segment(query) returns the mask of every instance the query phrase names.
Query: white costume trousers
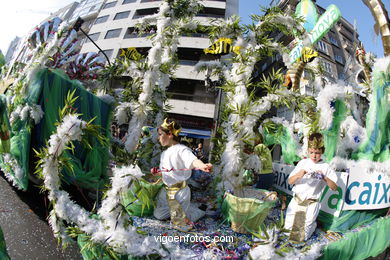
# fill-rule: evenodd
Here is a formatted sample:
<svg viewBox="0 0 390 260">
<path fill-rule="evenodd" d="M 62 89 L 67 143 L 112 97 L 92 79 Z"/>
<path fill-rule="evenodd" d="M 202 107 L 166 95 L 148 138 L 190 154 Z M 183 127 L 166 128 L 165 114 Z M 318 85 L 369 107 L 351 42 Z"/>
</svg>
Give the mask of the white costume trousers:
<svg viewBox="0 0 390 260">
<path fill-rule="evenodd" d="M 305 241 L 310 238 L 310 237 L 313 233 L 314 232 L 317 225 L 316 221 L 317 215 L 318 217 L 320 207 L 320 203 L 319 202 L 315 202 L 307 206 L 305 223 L 301 223 L 305 233 Z M 296 210 L 298 207 L 298 203 L 294 197 L 293 198 L 288 206 L 286 213 L 285 224 L 285 229 L 291 230 L 293 225 L 295 216 Z"/>
<path fill-rule="evenodd" d="M 190 201 L 191 199 L 191 194 L 190 189 L 187 185 L 186 187 L 177 192 L 174 198 L 179 202 L 187 217 L 189 219 L 193 222 L 195 222 L 205 215 L 205 212 L 192 205 Z M 167 199 L 167 194 L 165 188 L 161 188 L 157 196 L 157 204 L 154 210 L 153 214 L 156 219 L 162 220 L 170 218 L 170 211 Z"/>
</svg>

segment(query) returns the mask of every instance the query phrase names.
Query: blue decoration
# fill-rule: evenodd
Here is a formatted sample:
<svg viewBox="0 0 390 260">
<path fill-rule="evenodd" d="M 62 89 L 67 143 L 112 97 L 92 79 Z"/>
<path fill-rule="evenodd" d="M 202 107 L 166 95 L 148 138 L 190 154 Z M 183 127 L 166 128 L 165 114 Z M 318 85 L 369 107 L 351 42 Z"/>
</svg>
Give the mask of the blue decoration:
<svg viewBox="0 0 390 260">
<path fill-rule="evenodd" d="M 354 139 L 355 143 L 360 143 L 361 140 L 360 140 L 359 136 L 354 136 Z"/>
</svg>

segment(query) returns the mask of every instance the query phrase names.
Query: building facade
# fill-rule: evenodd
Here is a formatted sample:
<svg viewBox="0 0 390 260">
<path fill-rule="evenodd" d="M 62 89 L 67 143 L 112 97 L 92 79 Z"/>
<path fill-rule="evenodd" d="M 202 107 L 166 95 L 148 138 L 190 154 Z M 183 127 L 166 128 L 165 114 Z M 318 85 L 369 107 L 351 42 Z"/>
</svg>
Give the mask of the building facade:
<svg viewBox="0 0 390 260">
<path fill-rule="evenodd" d="M 216 94 L 207 92 L 205 85 L 205 74 L 195 72 L 194 67 L 199 61 L 211 59 L 203 53 L 203 49 L 211 45 L 207 34 L 199 32 L 189 35 L 184 35 L 179 38 L 178 52 L 179 64 L 175 76 L 167 90 L 169 98 L 168 103 L 172 107 L 168 115 L 179 121 L 189 136 L 193 136 L 208 138 L 210 137 L 213 121 L 215 106 Z M 157 13 L 160 5 L 162 1 L 154 0 L 118 0 L 116 1 L 106 1 L 90 30 L 89 35 L 106 54 L 111 61 L 117 58 L 121 50 L 133 47 L 145 52 L 151 47 L 151 41 L 146 37 L 155 32 L 152 29 L 150 33 L 140 36 L 136 33 L 135 26 L 139 18 Z M 224 19 L 238 13 L 238 0 L 215 0 L 211 1 L 203 1 L 204 9 L 194 18 L 202 24 L 207 25 L 211 18 Z M 90 41 L 86 41 L 82 46 L 81 53 L 98 50 Z"/>
<path fill-rule="evenodd" d="M 347 84 L 356 85 L 356 72 L 351 69 L 356 63 L 355 52 L 360 43 L 358 39 L 358 34 L 354 26 L 342 17 L 338 21 L 323 38 L 318 41 L 314 46 L 320 57 L 316 58 L 321 65 L 324 73 L 323 81 L 327 83 L 335 83 L 339 81 L 343 81 Z M 259 77 L 263 74 L 266 74 L 273 69 L 284 68 L 284 73 L 287 72 L 287 68 L 283 62 L 281 54 L 277 54 L 258 64 L 255 77 Z M 310 74 L 304 71 L 301 79 L 300 88 L 301 93 L 316 96 L 320 90 L 310 83 Z M 301 0 L 281 0 L 271 2 L 283 10 L 290 13 L 294 13 L 297 5 Z M 292 118 L 293 112 L 289 109 L 282 107 L 272 113 L 288 119 Z M 273 36 L 277 40 L 282 40 L 287 45 L 295 39 L 286 37 L 280 33 Z M 320 16 L 327 10 L 316 4 L 318 15 Z M 358 80 L 362 81 L 362 75 L 361 73 Z M 313 0 L 314 4 L 317 1 Z"/>
</svg>

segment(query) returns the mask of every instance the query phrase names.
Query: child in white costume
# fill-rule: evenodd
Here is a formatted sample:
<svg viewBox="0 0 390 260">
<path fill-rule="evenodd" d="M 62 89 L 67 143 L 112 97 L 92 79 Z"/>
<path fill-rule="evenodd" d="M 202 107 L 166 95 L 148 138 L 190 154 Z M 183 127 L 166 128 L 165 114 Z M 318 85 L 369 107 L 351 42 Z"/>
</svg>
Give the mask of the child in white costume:
<svg viewBox="0 0 390 260">
<path fill-rule="evenodd" d="M 157 196 L 157 204 L 153 214 L 158 219 L 166 219 L 170 217 L 174 228 L 185 231 L 189 231 L 192 227 L 190 223 L 196 221 L 204 215 L 203 211 L 191 205 L 190 200 L 190 190 L 186 183 L 191 176 L 191 169 L 196 168 L 206 172 L 211 172 L 212 168 L 211 164 L 205 164 L 192 153 L 191 149 L 184 145 L 180 144 L 178 135 L 181 129 L 179 125 L 174 121 L 168 123 L 167 118 L 159 128 L 158 131 L 160 144 L 169 148 L 161 153 L 160 166 L 159 172 L 162 174 L 162 180 L 166 188 L 162 188 Z"/>
<path fill-rule="evenodd" d="M 337 189 L 337 174 L 332 170 L 328 164 L 322 161 L 321 157 L 324 152 L 324 148 L 322 135 L 318 133 L 315 133 L 309 136 L 309 154 L 310 158 L 301 160 L 296 166 L 289 176 L 288 183 L 294 186 L 292 190 L 294 194 L 293 198 L 287 208 L 285 223 L 285 228 L 291 231 L 290 236 L 290 240 L 300 242 L 302 242 L 310 238 L 316 227 L 316 219 L 318 215 L 320 207 L 319 199 L 324 189 L 325 185 L 327 185 L 333 190 Z"/>
</svg>

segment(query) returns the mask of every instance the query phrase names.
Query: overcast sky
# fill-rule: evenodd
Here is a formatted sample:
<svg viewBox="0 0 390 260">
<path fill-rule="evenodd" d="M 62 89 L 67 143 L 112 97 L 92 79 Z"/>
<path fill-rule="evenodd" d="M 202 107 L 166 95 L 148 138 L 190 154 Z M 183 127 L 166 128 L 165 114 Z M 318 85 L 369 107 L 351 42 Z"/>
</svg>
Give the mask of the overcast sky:
<svg viewBox="0 0 390 260">
<path fill-rule="evenodd" d="M 75 2 L 75 0 L 8 0 L 1 2 L 0 15 L 0 50 L 5 54 L 11 41 L 17 36 L 22 37 L 29 32 L 30 29 L 37 25 L 43 20 L 50 15 L 51 12 L 54 12 L 70 3 Z"/>
</svg>

